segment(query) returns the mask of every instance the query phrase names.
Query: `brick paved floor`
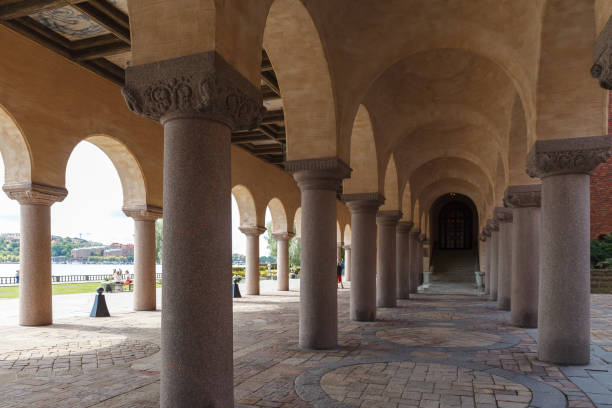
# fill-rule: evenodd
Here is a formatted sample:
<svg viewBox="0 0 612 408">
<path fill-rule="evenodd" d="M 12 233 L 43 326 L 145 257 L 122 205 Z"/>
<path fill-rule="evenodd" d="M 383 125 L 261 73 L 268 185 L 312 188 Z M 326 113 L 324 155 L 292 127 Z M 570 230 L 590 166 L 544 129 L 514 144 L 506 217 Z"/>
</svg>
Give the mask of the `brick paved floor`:
<svg viewBox="0 0 612 408">
<path fill-rule="evenodd" d="M 339 290 L 339 348 L 326 351 L 301 350 L 296 345 L 299 293 L 266 292 L 263 296 L 248 296 L 234 301 L 234 377 L 236 405 L 242 407 L 523 407 L 612 407 L 612 295 L 594 295 L 592 310 L 592 363 L 583 367 L 561 367 L 537 361 L 536 355 L 537 330 L 518 329 L 509 325 L 507 312 L 496 311 L 494 303 L 480 297 L 454 294 L 419 294 L 412 300 L 402 300 L 396 309 L 379 309 L 377 322 L 359 323 L 348 320 L 348 290 Z M 47 407 L 117 407 L 158 407 L 160 356 L 160 312 L 136 312 L 98 319 L 85 317 L 57 319 L 53 327 L 3 327 L 0 339 L 0 408 Z"/>
</svg>

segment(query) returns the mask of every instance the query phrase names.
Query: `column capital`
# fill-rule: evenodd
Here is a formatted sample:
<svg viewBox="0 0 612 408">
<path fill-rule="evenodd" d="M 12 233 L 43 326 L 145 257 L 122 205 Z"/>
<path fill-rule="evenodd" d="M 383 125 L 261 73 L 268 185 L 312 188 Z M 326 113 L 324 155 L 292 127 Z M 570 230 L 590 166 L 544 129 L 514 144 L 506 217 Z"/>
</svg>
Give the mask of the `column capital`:
<svg viewBox="0 0 612 408">
<path fill-rule="evenodd" d="M 610 136 L 606 135 L 602 136 L 598 136 L 564 139 L 544 140 L 536 141 L 527 156 L 527 174 L 531 177 L 544 178 L 549 176 L 567 174 L 590 174 L 599 164 L 607 162 L 610 155 L 610 149 L 611 145 Z"/>
<path fill-rule="evenodd" d="M 378 211 L 376 215 L 376 220 L 378 225 L 397 225 L 398 221 L 402 218 L 402 212 L 398 210 L 386 210 L 384 211 Z"/>
<path fill-rule="evenodd" d="M 351 213 L 372 212 L 377 212 L 379 207 L 384 204 L 385 198 L 380 193 L 377 192 L 373 193 L 365 193 L 343 194 L 341 196 L 341 200 L 346 204 L 349 209 Z"/>
<path fill-rule="evenodd" d="M 239 230 L 243 233 L 248 236 L 252 236 L 257 237 L 266 231 L 266 228 L 261 226 L 249 226 L 245 227 L 239 227 Z"/>
<path fill-rule="evenodd" d="M 418 240 L 419 236 L 420 236 L 421 232 L 419 228 L 415 228 L 417 229 L 413 229 L 410 231 L 410 235 L 414 237 L 414 238 Z"/>
<path fill-rule="evenodd" d="M 412 221 L 399 221 L 397 225 L 397 233 L 403 234 L 405 233 L 409 233 L 412 228 L 414 224 Z"/>
<path fill-rule="evenodd" d="M 17 201 L 21 204 L 45 205 L 50 206 L 56 202 L 62 202 L 68 193 L 66 189 L 62 187 L 57 187 L 31 182 L 25 182 L 23 183 L 8 183 L 3 186 L 3 190 L 7 195 L 10 198 Z"/>
<path fill-rule="evenodd" d="M 532 185 L 516 185 L 508 187 L 505 192 L 504 202 L 506 206 L 512 208 L 535 207 L 541 207 L 541 184 L 534 184 Z"/>
<path fill-rule="evenodd" d="M 345 251 L 350 251 L 351 249 L 351 245 L 345 245 L 344 247 Z"/>
<path fill-rule="evenodd" d="M 511 209 L 503 207 L 496 207 L 494 210 L 494 217 L 497 222 L 502 223 L 511 223 L 513 220 L 513 213 Z"/>
<path fill-rule="evenodd" d="M 122 92 L 128 107 L 134 113 L 163 123 L 176 118 L 204 118 L 223 123 L 234 130 L 255 128 L 261 122 L 264 110 L 261 90 L 244 77 L 230 64 L 214 51 L 201 53 L 127 68 L 125 76 L 126 82 Z"/>
<path fill-rule="evenodd" d="M 141 206 L 122 207 L 122 210 L 126 216 L 130 217 L 138 221 L 154 221 L 158 219 L 163 217 L 163 212 L 161 207 L 146 205 Z"/>
<path fill-rule="evenodd" d="M 491 231 L 487 228 L 488 226 L 486 225 L 483 229 L 481 233 L 481 237 L 482 236 L 486 239 L 482 240 L 484 241 L 491 236 Z"/>
<path fill-rule="evenodd" d="M 289 161 L 284 163 L 285 170 L 293 176 L 301 190 L 330 190 L 337 191 L 342 180 L 349 177 L 352 170 L 349 166 L 337 157 L 322 158 L 297 160 Z"/>
<path fill-rule="evenodd" d="M 272 233 L 272 236 L 275 240 L 280 241 L 287 241 L 294 237 L 295 235 L 294 233 L 290 232 L 281 232 L 277 233 Z"/>
<path fill-rule="evenodd" d="M 424 244 L 427 240 L 427 236 L 424 234 L 420 234 L 418 237 L 419 242 L 422 244 Z"/>
<path fill-rule="evenodd" d="M 489 219 L 488 221 L 487 219 L 487 224 L 485 228 L 487 228 L 490 233 L 499 231 L 499 224 L 497 220 L 493 219 Z"/>
<path fill-rule="evenodd" d="M 591 68 L 590 72 L 593 78 L 598 79 L 600 86 L 607 90 L 612 90 L 612 18 L 610 18 L 593 45 L 593 65 Z"/>
<path fill-rule="evenodd" d="M 485 242 L 486 241 L 488 236 L 484 233 L 484 231 L 480 233 L 478 239 L 483 242 Z"/>
<path fill-rule="evenodd" d="M 337 247 L 341 247 L 340 248 L 344 246 L 344 242 L 340 241 L 337 242 Z"/>
</svg>

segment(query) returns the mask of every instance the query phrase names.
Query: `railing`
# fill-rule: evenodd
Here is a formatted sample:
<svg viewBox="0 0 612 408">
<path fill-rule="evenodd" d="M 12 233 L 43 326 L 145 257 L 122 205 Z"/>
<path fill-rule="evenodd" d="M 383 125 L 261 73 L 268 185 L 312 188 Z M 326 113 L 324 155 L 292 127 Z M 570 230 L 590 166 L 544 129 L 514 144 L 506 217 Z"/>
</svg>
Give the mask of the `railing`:
<svg viewBox="0 0 612 408">
<path fill-rule="evenodd" d="M 69 275 L 51 276 L 51 283 L 72 283 L 95 282 L 103 282 L 105 278 L 109 278 L 113 282 L 113 278 L 112 274 L 99 274 L 95 275 Z M 0 277 L 0 286 L 18 285 L 18 281 L 16 277 Z M 156 279 L 162 279 L 162 273 L 156 273 Z M 130 279 L 134 280 L 134 274 L 129 274 Z M 121 275 L 124 277 L 126 275 Z"/>
</svg>

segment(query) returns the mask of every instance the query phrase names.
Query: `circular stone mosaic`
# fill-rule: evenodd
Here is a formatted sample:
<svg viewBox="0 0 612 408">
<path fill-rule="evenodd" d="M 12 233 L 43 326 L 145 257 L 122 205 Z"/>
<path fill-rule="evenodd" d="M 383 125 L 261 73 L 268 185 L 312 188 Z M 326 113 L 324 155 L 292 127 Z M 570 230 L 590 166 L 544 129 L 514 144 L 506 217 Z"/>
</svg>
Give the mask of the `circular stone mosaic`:
<svg viewBox="0 0 612 408">
<path fill-rule="evenodd" d="M 524 386 L 501 377 L 484 372 L 456 366 L 431 363 L 419 363 L 405 361 L 401 362 L 362 364 L 341 367 L 324 375 L 321 380 L 321 387 L 333 399 L 355 407 L 375 406 L 380 407 L 394 406 L 421 407 L 457 407 L 496 406 L 528 407 L 532 397 L 531 391 Z"/>
<path fill-rule="evenodd" d="M 441 327 L 413 327 L 411 328 L 401 328 L 377 331 L 376 335 L 380 338 L 391 342 L 408 346 L 441 347 L 447 348 L 458 347 L 483 347 L 492 345 L 504 341 L 501 337 L 497 335 L 483 332 L 461 330 L 453 328 Z"/>
<path fill-rule="evenodd" d="M 62 372 L 86 370 L 127 364 L 132 361 L 153 355 L 159 351 L 159 346 L 150 342 L 135 340 L 121 340 L 113 338 L 66 343 L 50 346 L 16 350 L 0 354 L 0 369 L 9 369 L 22 371 L 30 373 L 36 373 L 40 371 L 57 373 Z"/>
</svg>

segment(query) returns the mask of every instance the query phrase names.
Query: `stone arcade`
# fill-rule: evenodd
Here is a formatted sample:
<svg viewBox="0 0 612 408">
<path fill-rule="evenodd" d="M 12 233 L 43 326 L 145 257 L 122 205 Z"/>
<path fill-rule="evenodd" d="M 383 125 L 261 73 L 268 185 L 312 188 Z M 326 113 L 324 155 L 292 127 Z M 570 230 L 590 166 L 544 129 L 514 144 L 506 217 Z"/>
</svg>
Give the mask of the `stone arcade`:
<svg viewBox="0 0 612 408">
<path fill-rule="evenodd" d="M 589 174 L 610 157 L 607 90 L 612 88 L 612 2 L 607 0 L 433 0 L 155 0 L 0 0 L 0 150 L 6 171 L 3 191 L 20 204 L 21 230 L 20 325 L 50 327 L 10 328 L 17 339 L 22 331 L 54 339 L 50 270 L 51 205 L 66 198 L 65 168 L 72 149 L 86 139 L 108 154 L 121 179 L 125 214 L 135 220 L 135 315 L 155 329 L 122 345 L 147 360 L 124 369 L 153 388 L 151 406 L 188 407 L 361 405 L 367 399 L 390 406 L 475 406 L 515 402 L 521 406 L 587 406 L 612 402 L 612 390 L 597 392 L 572 377 L 592 378 L 555 365 L 586 365 L 597 348 L 597 361 L 612 362 L 611 351 L 593 341 L 612 343 L 610 326 L 592 338 L 589 274 Z M 231 303 L 231 195 L 240 209 L 240 229 L 248 241 L 246 298 Z M 259 237 L 264 231 L 266 207 L 272 214 L 272 233 L 278 242 L 278 279 L 273 297 L 260 298 Z M 164 217 L 163 311 L 156 316 L 154 220 Z M 11 406 L 66 406 L 68 399 L 32 405 L 18 377 L 0 383 Z M 289 242 L 293 238 L 301 243 L 300 297 L 289 289 Z M 471 296 L 435 293 L 443 281 L 472 290 L 475 271 L 484 272 L 485 291 Z M 0 372 L 30 365 L 14 364 L 22 351 L 10 342 L 0 346 Z M 350 293 L 337 290 L 335 271 L 343 252 Z M 126 406 L 138 392 L 135 387 L 117 395 L 119 402 L 96 400 L 99 406 Z M 596 297 L 598 316 L 612 325 L 612 302 Z M 517 367 L 498 354 L 513 347 Z M 431 276 L 433 289 L 419 289 L 424 272 Z M 135 322 L 128 315 L 118 318 L 122 329 Z M 37 373 L 38 381 L 64 381 Z M 103 374 L 85 371 L 94 384 Z M 467 380 L 469 390 L 457 389 Z"/>
</svg>

